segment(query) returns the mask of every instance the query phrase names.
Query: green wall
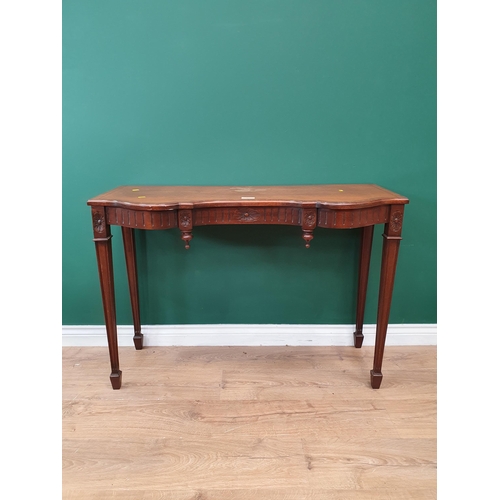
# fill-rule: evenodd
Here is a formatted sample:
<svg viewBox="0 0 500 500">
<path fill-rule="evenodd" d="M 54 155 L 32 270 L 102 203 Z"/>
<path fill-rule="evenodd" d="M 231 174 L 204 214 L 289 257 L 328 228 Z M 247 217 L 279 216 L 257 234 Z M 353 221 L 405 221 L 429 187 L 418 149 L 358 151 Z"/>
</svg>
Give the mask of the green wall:
<svg viewBox="0 0 500 500">
<path fill-rule="evenodd" d="M 433 0 L 63 0 L 63 321 L 65 325 L 104 324 L 87 199 L 122 184 L 251 185 L 337 183 L 375 183 L 411 198 L 406 210 L 390 323 L 436 323 L 436 4 Z M 272 226 L 232 227 L 196 227 L 190 251 L 184 249 L 178 229 L 162 232 L 139 232 L 137 239 L 143 324 L 214 323 L 354 323 L 359 230 L 336 231 L 317 229 L 310 249 L 305 249 L 299 227 Z M 115 226 L 113 243 L 118 324 L 131 324 L 121 234 Z M 376 226 L 366 322 L 375 323 L 382 226 Z"/>
</svg>

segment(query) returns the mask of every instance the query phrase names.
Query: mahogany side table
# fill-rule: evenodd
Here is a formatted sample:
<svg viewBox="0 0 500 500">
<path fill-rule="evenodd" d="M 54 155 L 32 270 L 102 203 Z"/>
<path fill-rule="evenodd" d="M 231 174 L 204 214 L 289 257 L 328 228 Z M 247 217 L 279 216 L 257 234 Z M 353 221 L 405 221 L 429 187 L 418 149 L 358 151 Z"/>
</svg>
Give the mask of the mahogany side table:
<svg viewBox="0 0 500 500">
<path fill-rule="evenodd" d="M 404 206 L 410 201 L 405 197 L 373 184 L 330 184 L 326 185 L 259 186 L 121 186 L 91 199 L 86 203 L 91 207 L 92 221 L 111 367 L 110 381 L 114 390 L 121 387 L 122 372 L 119 367 L 113 269 L 110 225 L 121 226 L 134 324 L 134 344 L 136 349 L 142 349 L 143 339 L 141 328 L 134 230 L 161 230 L 179 228 L 186 250 L 190 247 L 194 227 L 202 225 L 280 224 L 300 226 L 306 248 L 310 248 L 315 227 L 337 229 L 362 228 L 354 341 L 355 347 L 361 348 L 363 340 L 363 325 L 374 224 L 384 224 L 382 257 L 373 368 L 370 372 L 371 385 L 375 390 L 380 387 L 383 376 L 381 371 L 399 247 L 402 233 Z"/>
</svg>

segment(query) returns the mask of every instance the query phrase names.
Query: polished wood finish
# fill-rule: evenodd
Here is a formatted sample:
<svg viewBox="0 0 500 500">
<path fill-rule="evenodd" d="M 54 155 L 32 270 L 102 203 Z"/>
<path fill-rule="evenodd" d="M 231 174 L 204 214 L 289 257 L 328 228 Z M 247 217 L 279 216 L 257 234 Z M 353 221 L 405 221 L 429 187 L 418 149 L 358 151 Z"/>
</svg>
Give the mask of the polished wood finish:
<svg viewBox="0 0 500 500">
<path fill-rule="evenodd" d="M 436 498 L 437 470 L 436 346 L 387 346 L 383 368 L 386 373 L 383 390 L 371 391 L 366 375 L 371 366 L 374 346 L 365 346 L 361 349 L 337 346 L 311 347 L 145 347 L 140 353 L 130 346 L 121 348 L 122 363 L 126 370 L 123 385 L 126 395 L 109 389 L 102 381 L 108 370 L 107 349 L 103 347 L 64 347 L 62 351 L 62 500 L 107 500 L 113 498 L 131 500 L 322 500 L 341 499 L 364 500 L 430 500 Z"/>
<path fill-rule="evenodd" d="M 327 185 L 274 186 L 121 186 L 89 200 L 87 204 L 91 207 L 99 270 L 112 368 L 112 384 L 115 389 L 120 387 L 121 381 L 118 360 L 110 233 L 109 226 L 116 225 L 122 228 L 134 323 L 134 340 L 137 350 L 142 346 L 134 236 L 133 229 L 158 230 L 178 228 L 186 249 L 190 249 L 194 227 L 206 225 L 247 224 L 280 224 L 300 226 L 306 248 L 310 248 L 315 228 L 346 229 L 363 228 L 359 269 L 356 326 L 354 337 L 355 347 L 361 347 L 363 338 L 362 329 L 374 224 L 385 224 L 384 240 L 379 298 L 375 354 L 371 379 L 373 388 L 379 388 L 382 378 L 381 369 L 403 219 L 404 205 L 410 202 L 407 198 L 373 184 L 331 184 Z"/>
<path fill-rule="evenodd" d="M 391 303 L 395 277 L 396 265 L 401 238 L 402 225 L 403 221 L 403 207 L 393 206 L 391 210 L 389 222 L 385 224 L 383 236 L 382 260 L 380 280 L 375 349 L 373 368 L 370 373 L 372 387 L 376 389 L 380 388 L 383 376 L 381 371 Z"/>
<path fill-rule="evenodd" d="M 331 184 L 325 185 L 275 186 L 121 186 L 91 199 L 87 203 L 92 206 L 118 207 L 142 210 L 187 209 L 206 207 L 265 206 L 288 206 L 317 208 L 321 207 L 343 209 L 363 208 L 408 203 L 408 199 L 386 189 L 373 184 Z"/>
<path fill-rule="evenodd" d="M 135 244 L 135 232 L 129 227 L 122 226 L 122 231 L 125 256 L 131 304 L 134 328 L 134 335 L 133 339 L 136 349 L 140 350 L 143 346 L 143 335 L 141 331 L 140 309 L 138 283 Z"/>
<path fill-rule="evenodd" d="M 357 300 L 356 323 L 356 329 L 354 333 L 354 342 L 356 348 L 361 348 L 364 336 L 362 331 L 363 327 L 367 290 L 372 244 L 373 238 L 374 226 L 367 226 L 362 229 L 359 267 Z"/>
<path fill-rule="evenodd" d="M 119 389 L 121 385 L 122 372 L 119 368 L 119 362 L 117 336 L 116 313 L 114 286 L 114 281 L 111 238 L 112 238 L 109 225 L 105 223 L 104 210 L 98 207 L 92 207 L 92 217 L 94 234 L 94 238 L 101 289 L 109 352 L 111 368 L 110 379 L 113 389 Z"/>
</svg>

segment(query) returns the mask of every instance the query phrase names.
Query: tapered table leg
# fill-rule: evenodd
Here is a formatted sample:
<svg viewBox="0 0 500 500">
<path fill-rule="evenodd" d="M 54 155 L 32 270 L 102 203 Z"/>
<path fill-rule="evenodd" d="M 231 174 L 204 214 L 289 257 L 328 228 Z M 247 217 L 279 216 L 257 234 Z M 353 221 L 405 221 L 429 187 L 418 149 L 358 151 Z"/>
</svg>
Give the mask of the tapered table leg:
<svg viewBox="0 0 500 500">
<path fill-rule="evenodd" d="M 112 255 L 111 236 L 110 227 L 105 221 L 104 207 L 94 207 L 92 211 L 94 234 L 94 238 L 101 289 L 109 352 L 111 367 L 110 379 L 113 389 L 121 389 L 122 373 L 119 367 L 116 316 Z"/>
<path fill-rule="evenodd" d="M 364 336 L 362 331 L 363 327 L 367 290 L 368 279 L 373 238 L 374 226 L 367 226 L 362 229 L 358 282 L 357 300 L 356 323 L 356 328 L 354 334 L 354 344 L 356 348 L 361 348 L 363 342 Z"/>
<path fill-rule="evenodd" d="M 391 209 L 389 221 L 384 227 L 381 271 L 378 306 L 375 347 L 373 367 L 370 373 L 372 388 L 376 389 L 380 388 L 383 376 L 381 371 L 387 330 L 389 319 L 398 253 L 401 239 L 401 235 L 403 214 L 403 206 L 393 205 Z"/>
<path fill-rule="evenodd" d="M 133 337 L 135 348 L 138 350 L 142 349 L 143 345 L 143 335 L 141 332 L 140 309 L 139 302 L 138 283 L 136 257 L 135 242 L 135 234 L 133 229 L 122 226 L 122 232 L 128 280 L 133 319 L 134 327 L 134 337 Z"/>
</svg>

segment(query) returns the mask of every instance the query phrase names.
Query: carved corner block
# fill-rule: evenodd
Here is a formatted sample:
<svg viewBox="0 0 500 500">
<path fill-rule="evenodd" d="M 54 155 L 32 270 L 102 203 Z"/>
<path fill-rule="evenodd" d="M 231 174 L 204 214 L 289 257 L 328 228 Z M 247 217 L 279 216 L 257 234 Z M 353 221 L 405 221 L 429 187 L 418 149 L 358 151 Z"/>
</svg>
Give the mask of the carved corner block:
<svg viewBox="0 0 500 500">
<path fill-rule="evenodd" d="M 95 206 L 97 207 L 92 207 L 91 213 L 92 215 L 92 221 L 93 229 L 94 241 L 108 240 L 111 236 L 110 228 L 106 220 L 106 216 L 105 207 Z"/>
<path fill-rule="evenodd" d="M 404 209 L 404 205 L 392 205 L 390 210 L 389 219 L 385 226 L 384 237 L 388 239 L 402 239 L 401 236 L 403 224 Z"/>
</svg>

